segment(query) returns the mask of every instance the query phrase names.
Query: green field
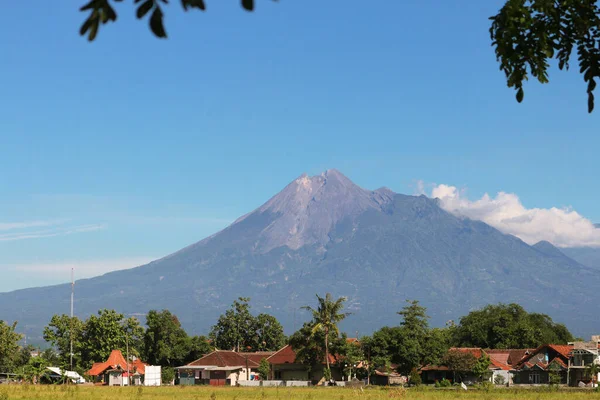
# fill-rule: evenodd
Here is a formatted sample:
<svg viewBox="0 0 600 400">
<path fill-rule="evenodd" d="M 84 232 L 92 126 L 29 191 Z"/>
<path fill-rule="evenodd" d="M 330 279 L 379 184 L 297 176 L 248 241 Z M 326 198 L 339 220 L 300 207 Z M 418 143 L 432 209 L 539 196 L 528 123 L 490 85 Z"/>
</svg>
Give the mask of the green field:
<svg viewBox="0 0 600 400">
<path fill-rule="evenodd" d="M 588 390 L 584 391 L 576 390 L 554 391 L 523 389 L 519 390 L 497 389 L 486 391 L 435 390 L 431 389 L 408 390 L 389 388 L 375 388 L 363 389 L 314 387 L 310 388 L 242 388 L 222 387 L 218 388 L 208 387 L 161 387 L 157 388 L 127 387 L 59 386 L 3 385 L 0 389 L 0 400 L 27 399 L 49 400 L 72 399 L 111 400 L 163 400 L 170 399 L 187 400 L 282 399 L 325 400 L 374 399 L 452 399 L 456 398 L 467 399 L 584 399 L 600 399 L 600 392 Z"/>
</svg>

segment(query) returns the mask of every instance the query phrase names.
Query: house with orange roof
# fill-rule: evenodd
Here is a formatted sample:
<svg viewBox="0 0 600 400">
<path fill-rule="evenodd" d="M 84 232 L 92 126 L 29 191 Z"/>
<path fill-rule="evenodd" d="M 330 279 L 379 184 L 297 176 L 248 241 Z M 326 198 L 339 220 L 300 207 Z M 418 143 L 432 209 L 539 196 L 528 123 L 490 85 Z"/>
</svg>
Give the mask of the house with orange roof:
<svg viewBox="0 0 600 400">
<path fill-rule="evenodd" d="M 551 344 L 546 344 L 539 347 L 521 359 L 514 367 L 513 380 L 514 384 L 530 384 L 534 385 L 541 384 L 549 384 L 551 381 L 551 374 L 557 374 L 559 383 L 562 384 L 567 384 L 568 380 L 569 360 L 571 352 L 574 349 L 572 344 L 563 345 Z"/>
<path fill-rule="evenodd" d="M 138 385 L 142 384 L 147 364 L 138 359 L 133 360 L 128 363 L 123 356 L 120 350 L 113 350 L 105 362 L 98 362 L 93 364 L 89 371 L 87 371 L 87 375 L 93 377 L 95 382 L 105 385 L 112 386 L 126 386 L 130 384 L 134 385 Z"/>
</svg>

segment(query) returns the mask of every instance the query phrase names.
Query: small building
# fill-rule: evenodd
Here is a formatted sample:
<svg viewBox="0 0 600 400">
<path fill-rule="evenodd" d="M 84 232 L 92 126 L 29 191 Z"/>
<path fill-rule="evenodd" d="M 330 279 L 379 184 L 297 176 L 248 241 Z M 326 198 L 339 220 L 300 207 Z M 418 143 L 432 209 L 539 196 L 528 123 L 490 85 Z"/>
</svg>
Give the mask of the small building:
<svg viewBox="0 0 600 400">
<path fill-rule="evenodd" d="M 74 371 L 64 371 L 57 367 L 46 367 L 49 372 L 47 376 L 51 382 L 59 382 L 67 379 L 71 381 L 71 383 L 78 384 L 82 384 L 87 382 L 81 375 Z"/>
<path fill-rule="evenodd" d="M 568 366 L 568 384 L 571 386 L 579 386 L 583 385 L 588 386 L 595 386 L 600 379 L 600 373 L 596 376 L 591 376 L 589 372 L 590 365 L 600 365 L 600 336 L 592 336 L 592 340 L 588 342 L 584 342 L 582 341 L 570 343 L 573 347 L 569 355 Z"/>
<path fill-rule="evenodd" d="M 110 386 L 127 386 L 131 383 L 133 385 L 142 384 L 144 380 L 145 370 L 148 366 L 147 364 L 138 359 L 128 363 L 123 356 L 120 350 L 113 350 L 105 362 L 98 362 L 93 364 L 91 369 L 86 374 L 95 378 L 95 382 Z"/>
<path fill-rule="evenodd" d="M 403 385 L 407 383 L 408 381 L 407 377 L 400 374 L 396 370 L 398 366 L 394 364 L 392 364 L 389 369 L 381 368 L 376 369 L 370 379 L 370 383 L 374 385 L 385 386 L 392 386 Z"/>
<path fill-rule="evenodd" d="M 194 385 L 201 384 L 215 386 L 235 386 L 238 382 L 242 380 L 246 381 L 251 380 L 251 376 L 257 375 L 257 369 L 259 364 L 248 356 L 246 358 L 241 354 L 234 351 L 224 350 L 216 350 L 184 366 L 177 367 L 179 378 L 179 384 L 184 385 Z"/>
</svg>

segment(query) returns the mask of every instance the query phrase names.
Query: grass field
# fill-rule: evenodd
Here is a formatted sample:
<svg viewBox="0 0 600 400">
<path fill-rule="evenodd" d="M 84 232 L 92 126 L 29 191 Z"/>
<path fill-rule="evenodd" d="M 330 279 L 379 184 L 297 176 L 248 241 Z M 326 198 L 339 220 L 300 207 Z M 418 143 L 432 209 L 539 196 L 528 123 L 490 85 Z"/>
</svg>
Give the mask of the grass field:
<svg viewBox="0 0 600 400">
<path fill-rule="evenodd" d="M 47 400 L 74 399 L 107 400 L 165 400 L 169 399 L 188 400 L 296 399 L 310 400 L 391 399 L 483 399 L 487 400 L 502 399 L 600 399 L 600 392 L 590 390 L 586 391 L 573 390 L 555 391 L 523 389 L 519 390 L 497 389 L 489 391 L 431 390 L 409 390 L 389 388 L 369 388 L 364 390 L 347 388 L 325 388 L 321 387 L 305 388 L 242 388 L 222 387 L 218 388 L 208 387 L 163 387 L 155 388 L 127 387 L 57 386 L 3 385 L 0 389 L 0 400 L 27 399 Z"/>
</svg>

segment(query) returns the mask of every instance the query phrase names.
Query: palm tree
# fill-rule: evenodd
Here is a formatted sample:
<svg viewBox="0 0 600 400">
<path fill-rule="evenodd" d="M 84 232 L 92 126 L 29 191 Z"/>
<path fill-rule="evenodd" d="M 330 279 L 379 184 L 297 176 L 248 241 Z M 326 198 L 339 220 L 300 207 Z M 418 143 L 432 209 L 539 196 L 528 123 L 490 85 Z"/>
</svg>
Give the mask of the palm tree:
<svg viewBox="0 0 600 400">
<path fill-rule="evenodd" d="M 594 387 L 597 377 L 600 372 L 600 364 L 592 363 L 586 369 L 587 374 L 589 374 L 591 378 L 592 383 L 592 387 Z"/>
<path fill-rule="evenodd" d="M 309 306 L 301 307 L 312 312 L 314 325 L 310 334 L 314 336 L 317 332 L 322 331 L 325 336 L 325 354 L 327 369 L 327 371 L 330 371 L 329 355 L 329 339 L 330 335 L 334 335 L 337 338 L 339 334 L 339 330 L 337 324 L 346 318 L 350 313 L 341 312 L 347 297 L 341 297 L 334 301 L 330 293 L 327 293 L 324 299 L 317 294 L 316 296 L 318 300 L 318 306 L 316 309 Z"/>
</svg>

